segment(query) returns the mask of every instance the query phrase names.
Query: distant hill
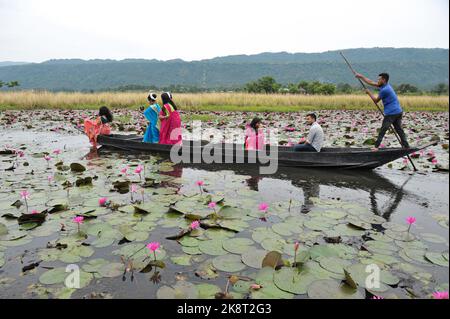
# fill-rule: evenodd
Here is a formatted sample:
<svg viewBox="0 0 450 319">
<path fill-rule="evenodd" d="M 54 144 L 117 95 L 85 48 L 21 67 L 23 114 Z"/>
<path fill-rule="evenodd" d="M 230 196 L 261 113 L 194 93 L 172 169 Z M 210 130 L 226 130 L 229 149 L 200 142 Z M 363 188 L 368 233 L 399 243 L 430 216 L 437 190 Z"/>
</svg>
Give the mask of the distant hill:
<svg viewBox="0 0 450 319">
<path fill-rule="evenodd" d="M 19 65 L 30 64 L 27 62 L 19 62 L 3 61 L 5 62 L 0 62 L 0 67 L 10 66 L 14 66 Z"/>
<path fill-rule="evenodd" d="M 323 82 L 357 84 L 337 50 L 320 53 L 264 53 L 253 55 L 240 55 L 220 57 L 206 60 L 188 62 L 179 59 L 167 61 L 135 59 L 119 60 L 91 60 L 87 61 L 75 59 L 65 60 L 52 60 L 40 63 L 6 66 L 0 67 L 0 80 L 7 81 L 16 80 L 20 82 L 22 89 L 75 90 L 100 90 L 133 84 L 160 87 L 175 85 L 194 86 L 204 88 L 234 88 L 264 76 L 272 76 L 280 83 L 296 83 L 302 80 L 317 80 Z M 358 71 L 374 78 L 381 72 L 390 72 L 392 84 L 409 83 L 415 85 L 422 89 L 428 89 L 440 83 L 449 81 L 449 49 L 382 48 L 342 50 Z"/>
</svg>

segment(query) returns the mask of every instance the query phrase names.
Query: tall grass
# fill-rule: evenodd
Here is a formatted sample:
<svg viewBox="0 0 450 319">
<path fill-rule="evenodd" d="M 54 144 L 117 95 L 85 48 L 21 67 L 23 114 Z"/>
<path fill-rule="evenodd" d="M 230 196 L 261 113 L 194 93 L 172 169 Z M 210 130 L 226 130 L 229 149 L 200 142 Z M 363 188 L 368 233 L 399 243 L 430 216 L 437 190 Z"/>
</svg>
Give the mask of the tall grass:
<svg viewBox="0 0 450 319">
<path fill-rule="evenodd" d="M 286 112 L 306 110 L 342 109 L 363 110 L 369 109 L 373 110 L 374 106 L 370 98 L 365 95 L 334 95 L 330 96 L 312 95 L 253 94 L 243 93 L 201 93 L 195 94 L 183 93 L 174 94 L 174 100 L 181 109 L 186 110 L 227 111 L 271 111 Z M 0 110 L 13 109 L 95 109 L 102 105 L 106 105 L 113 108 L 134 108 L 146 104 L 146 93 L 132 92 L 77 93 L 57 93 L 37 91 L 16 91 L 14 92 L 0 92 Z M 447 111 L 449 106 L 448 96 L 400 96 L 400 102 L 406 111 Z"/>
</svg>

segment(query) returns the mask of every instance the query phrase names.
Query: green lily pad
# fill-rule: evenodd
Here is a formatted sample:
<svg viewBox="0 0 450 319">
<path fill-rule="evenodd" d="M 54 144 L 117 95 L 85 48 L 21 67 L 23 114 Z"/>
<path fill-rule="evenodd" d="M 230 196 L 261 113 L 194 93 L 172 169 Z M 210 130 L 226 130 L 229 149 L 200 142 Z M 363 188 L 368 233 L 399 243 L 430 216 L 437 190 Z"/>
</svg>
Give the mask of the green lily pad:
<svg viewBox="0 0 450 319">
<path fill-rule="evenodd" d="M 295 268 L 282 268 L 274 273 L 274 282 L 277 287 L 282 290 L 288 292 L 295 294 L 306 294 L 309 286 L 318 279 L 309 273 L 301 273 Z"/>
<path fill-rule="evenodd" d="M 117 277 L 123 275 L 125 269 L 124 264 L 120 263 L 107 263 L 98 269 L 98 272 L 102 277 L 111 278 Z"/>
<path fill-rule="evenodd" d="M 181 255 L 179 256 L 174 256 L 170 257 L 171 261 L 175 264 L 182 266 L 190 266 L 191 264 L 191 262 L 192 256 L 188 255 Z"/>
<path fill-rule="evenodd" d="M 200 241 L 198 247 L 202 252 L 209 255 L 216 256 L 226 255 L 228 252 L 223 249 L 223 246 L 224 240 L 220 239 L 213 239 L 215 240 L 210 240 Z"/>
<path fill-rule="evenodd" d="M 262 262 L 267 254 L 269 252 L 265 250 L 255 249 L 251 249 L 242 254 L 241 258 L 243 263 L 250 267 L 254 268 L 259 269 L 262 267 Z"/>
<path fill-rule="evenodd" d="M 449 266 L 448 255 L 446 260 L 445 256 L 441 253 L 432 252 L 428 252 L 425 254 L 425 258 L 434 264 L 445 267 L 449 267 Z"/>
<path fill-rule="evenodd" d="M 344 275 L 344 268 L 352 264 L 349 260 L 340 259 L 335 257 L 324 257 L 319 259 L 319 263 L 321 267 L 331 272 L 336 273 L 342 275 Z"/>
<path fill-rule="evenodd" d="M 351 287 L 344 283 L 340 283 L 334 280 L 324 279 L 326 280 L 317 280 L 310 284 L 307 291 L 309 298 L 314 299 L 364 299 L 363 294 L 357 289 Z"/>
<path fill-rule="evenodd" d="M 254 243 L 251 239 L 245 238 L 233 238 L 223 241 L 223 248 L 227 251 L 236 254 L 242 254 L 252 249 L 254 249 L 250 246 Z"/>
<path fill-rule="evenodd" d="M 197 299 L 199 296 L 198 290 L 194 284 L 184 281 L 179 281 L 172 287 L 168 286 L 164 286 L 160 288 L 157 292 L 157 298 L 160 299 Z"/>
<path fill-rule="evenodd" d="M 217 270 L 219 270 L 227 272 L 237 272 L 243 270 L 246 266 L 242 263 L 241 258 L 240 256 L 227 254 L 229 255 L 219 256 L 213 259 L 212 264 Z"/>
<path fill-rule="evenodd" d="M 204 284 L 200 284 L 196 285 L 196 286 L 198 293 L 198 298 L 201 299 L 215 299 L 215 297 L 216 293 L 221 292 L 221 288 L 215 285 L 206 283 L 202 283 Z"/>
</svg>

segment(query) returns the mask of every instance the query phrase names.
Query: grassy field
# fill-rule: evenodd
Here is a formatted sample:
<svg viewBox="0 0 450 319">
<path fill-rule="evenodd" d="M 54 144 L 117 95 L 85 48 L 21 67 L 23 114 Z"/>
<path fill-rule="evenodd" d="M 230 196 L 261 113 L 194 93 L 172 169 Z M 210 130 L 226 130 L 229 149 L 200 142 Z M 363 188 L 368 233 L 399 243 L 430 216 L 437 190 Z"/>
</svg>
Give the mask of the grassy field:
<svg viewBox="0 0 450 319">
<path fill-rule="evenodd" d="M 304 95 L 260 94 L 234 93 L 218 93 L 178 94 L 174 93 L 174 100 L 181 109 L 188 111 L 231 111 L 268 112 L 272 111 L 283 112 L 290 112 L 312 110 L 332 110 L 336 109 L 359 110 L 374 110 L 374 106 L 369 97 L 363 94 L 359 95 L 308 96 Z M 0 92 L 0 110 L 15 109 L 19 110 L 34 109 L 95 109 L 103 105 L 115 108 L 135 108 L 146 104 L 146 93 L 131 92 L 127 93 L 116 92 L 92 93 L 60 93 L 25 91 L 18 91 L 14 92 Z M 449 96 L 400 96 L 400 102 L 406 111 L 448 111 L 449 105 Z"/>
</svg>

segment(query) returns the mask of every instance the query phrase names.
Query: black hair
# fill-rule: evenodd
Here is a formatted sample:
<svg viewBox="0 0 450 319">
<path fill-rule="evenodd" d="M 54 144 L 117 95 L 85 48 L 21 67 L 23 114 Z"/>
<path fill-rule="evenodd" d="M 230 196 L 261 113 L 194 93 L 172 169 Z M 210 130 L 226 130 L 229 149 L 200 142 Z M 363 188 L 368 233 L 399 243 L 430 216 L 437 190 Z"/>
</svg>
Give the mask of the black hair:
<svg viewBox="0 0 450 319">
<path fill-rule="evenodd" d="M 107 120 L 109 123 L 113 121 L 113 116 L 111 112 L 106 106 L 101 106 L 99 110 L 99 116 L 104 116 Z"/>
<path fill-rule="evenodd" d="M 260 118 L 256 117 L 255 117 L 250 124 L 250 128 L 251 126 L 255 131 L 257 130 L 256 126 L 257 124 L 262 122 L 262 120 Z"/>
<path fill-rule="evenodd" d="M 172 96 L 168 94 L 170 93 L 165 92 L 161 94 L 161 98 L 164 106 L 164 104 L 169 104 L 173 106 L 174 110 L 177 110 L 177 106 L 176 105 L 173 101 L 171 97 Z"/>
<path fill-rule="evenodd" d="M 308 116 L 313 118 L 315 122 L 317 119 L 317 117 L 315 113 L 309 113 L 305 116 L 308 117 Z"/>
<path fill-rule="evenodd" d="M 381 73 L 378 75 L 386 81 L 387 84 L 389 81 L 389 74 L 387 73 Z"/>
<path fill-rule="evenodd" d="M 153 93 L 149 94 L 147 98 L 149 102 L 156 101 L 157 97 L 157 95 Z M 152 95 L 154 95 L 155 98 L 153 99 Z"/>
</svg>

